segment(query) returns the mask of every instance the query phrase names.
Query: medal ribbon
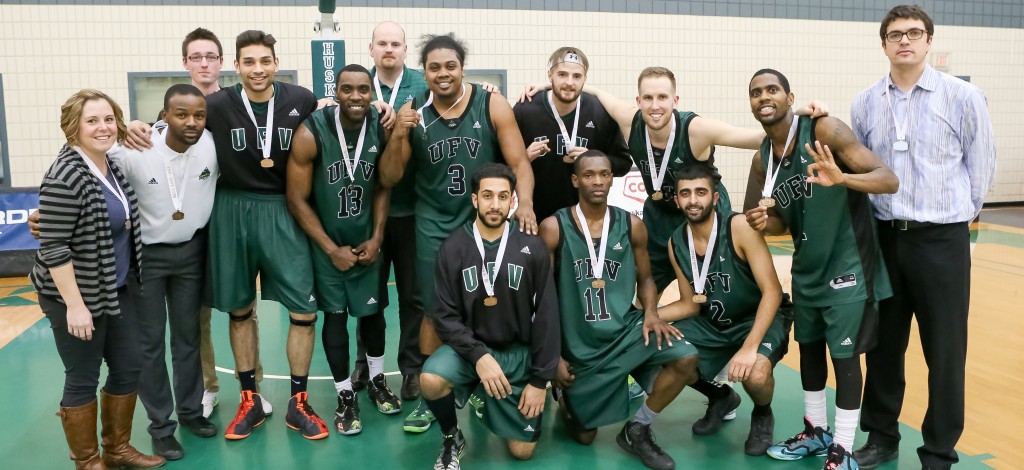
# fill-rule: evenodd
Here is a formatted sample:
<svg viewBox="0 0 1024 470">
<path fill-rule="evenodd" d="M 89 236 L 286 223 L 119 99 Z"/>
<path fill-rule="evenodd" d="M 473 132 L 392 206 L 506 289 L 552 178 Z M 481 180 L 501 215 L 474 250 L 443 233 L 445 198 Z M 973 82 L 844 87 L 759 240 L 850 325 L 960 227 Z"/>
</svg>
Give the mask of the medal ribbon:
<svg viewBox="0 0 1024 470">
<path fill-rule="evenodd" d="M 404 66 L 403 70 L 396 80 L 394 85 L 391 89 L 391 95 L 388 101 L 388 105 L 393 109 L 401 82 L 404 75 Z M 380 81 L 377 75 L 375 75 L 373 80 L 376 94 L 379 100 L 383 100 L 383 95 Z"/>
<path fill-rule="evenodd" d="M 783 151 L 783 155 L 780 159 L 778 166 L 773 166 L 774 158 L 774 147 L 769 137 L 770 156 L 766 170 L 766 178 L 762 192 L 762 196 L 766 198 L 770 197 L 779 173 L 781 172 L 782 161 L 785 157 L 785 153 L 788 149 L 795 135 L 798 126 L 799 118 L 794 115 Z"/>
<path fill-rule="evenodd" d="M 270 158 L 273 129 L 274 109 L 275 99 L 273 95 L 269 101 L 267 110 L 266 131 L 262 144 L 262 149 L 263 159 L 265 160 Z M 256 130 L 257 138 L 259 138 L 259 126 L 244 87 L 240 94 L 245 108 Z"/>
<path fill-rule="evenodd" d="M 890 87 L 887 87 L 886 93 L 887 99 L 887 104 L 893 118 L 897 141 L 906 141 L 906 133 L 908 126 L 906 121 L 909 119 L 909 112 L 905 113 L 904 120 L 901 122 L 897 117 L 892 101 L 892 96 L 893 92 Z"/>
<path fill-rule="evenodd" d="M 699 295 L 704 294 L 706 281 L 709 270 L 710 263 L 713 256 L 713 250 L 717 239 L 718 225 L 717 212 L 712 212 L 713 222 L 712 229 L 708 241 L 702 266 L 703 272 L 698 269 L 696 254 L 694 248 L 693 235 L 689 224 L 686 225 L 691 266 L 694 282 L 694 293 Z"/>
<path fill-rule="evenodd" d="M 500 269 L 509 236 L 509 223 L 506 221 L 501 241 L 499 245 L 495 261 L 495 272 L 492 280 L 491 274 L 488 270 L 482 238 L 476 222 L 473 223 L 473 232 L 475 241 L 482 260 L 482 266 L 481 275 L 485 291 L 489 297 L 494 297 L 494 288 Z"/>
<path fill-rule="evenodd" d="M 354 158 L 350 161 L 349 153 L 347 148 L 347 144 L 343 129 L 340 120 L 340 106 L 335 108 L 334 116 L 336 128 L 343 158 L 344 165 L 351 182 L 355 183 L 355 171 L 358 167 L 361 157 L 367 125 L 367 118 L 365 117 L 357 140 Z"/>
<path fill-rule="evenodd" d="M 663 182 L 666 174 L 669 161 L 676 134 L 676 125 L 675 112 L 673 109 L 671 119 L 671 128 L 669 137 L 664 152 L 662 159 L 662 165 L 659 170 L 655 164 L 649 129 L 646 125 L 645 127 L 646 143 L 646 149 L 653 188 L 648 189 L 649 193 L 661 191 Z"/>
<path fill-rule="evenodd" d="M 107 177 L 103 175 L 98 167 L 85 153 L 80 147 L 73 147 L 79 154 L 89 167 L 91 172 L 112 192 L 121 204 L 126 215 L 126 219 L 130 224 L 131 218 L 131 213 L 127 198 L 119 184 L 111 184 Z M 107 161 L 108 171 L 112 171 L 109 161 Z M 115 176 L 115 182 L 117 181 Z"/>
<path fill-rule="evenodd" d="M 607 206 L 604 214 L 601 238 L 601 245 L 597 254 L 595 254 L 594 242 L 589 230 L 589 226 L 579 203 L 575 208 L 576 214 L 580 222 L 583 234 L 586 240 L 590 258 L 593 266 L 594 275 L 596 279 L 601 279 L 603 274 L 604 262 L 606 256 L 607 242 L 610 220 L 610 212 Z"/>
<path fill-rule="evenodd" d="M 580 107 L 581 99 L 578 97 L 576 101 L 575 115 L 572 133 L 570 136 L 565 125 L 554 104 L 554 92 L 553 90 L 549 92 L 548 100 L 550 108 L 559 127 L 566 149 L 566 153 L 571 152 L 576 146 L 577 133 L 580 115 Z"/>
<path fill-rule="evenodd" d="M 166 144 L 165 140 L 166 136 L 160 135 L 163 137 L 156 140 L 156 147 L 161 155 L 164 164 L 167 182 L 173 207 L 178 212 L 182 212 L 183 201 L 188 182 L 188 171 L 190 160 L 186 154 L 180 154 L 185 160 L 185 167 L 181 177 L 183 181 L 180 193 L 177 189 L 176 182 L 171 164 L 171 160 L 175 157 L 171 157 L 161 150 L 166 149 L 172 151 Z"/>
</svg>

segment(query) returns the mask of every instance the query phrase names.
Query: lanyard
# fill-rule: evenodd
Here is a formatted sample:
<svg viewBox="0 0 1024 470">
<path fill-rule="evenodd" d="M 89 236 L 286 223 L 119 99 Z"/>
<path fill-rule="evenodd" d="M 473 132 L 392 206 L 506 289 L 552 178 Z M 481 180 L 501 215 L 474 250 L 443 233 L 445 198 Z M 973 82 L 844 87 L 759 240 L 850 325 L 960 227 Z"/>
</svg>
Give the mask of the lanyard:
<svg viewBox="0 0 1024 470">
<path fill-rule="evenodd" d="M 661 167 L 659 170 L 655 164 L 649 129 L 645 124 L 646 149 L 651 176 L 653 188 L 649 188 L 649 191 L 661 192 L 662 184 L 666 174 L 669 161 L 676 134 L 676 126 L 675 111 L 673 111 L 671 118 L 671 131 L 663 154 Z"/>
<path fill-rule="evenodd" d="M 126 216 L 125 228 L 130 228 L 131 220 L 131 213 L 127 199 L 119 183 L 114 185 L 102 173 L 98 167 L 85 153 L 80 147 L 74 147 L 81 157 L 86 163 L 96 178 L 97 178 L 105 185 L 121 204 Z M 113 172 L 108 161 L 108 172 Z M 114 179 L 117 182 L 116 176 Z"/>
<path fill-rule="evenodd" d="M 706 281 L 717 237 L 718 229 L 718 220 L 717 213 L 713 212 L 713 223 L 702 265 L 702 271 L 698 268 L 691 227 L 687 224 L 688 247 L 690 254 L 690 260 L 694 283 L 694 291 L 696 295 L 700 295 L 704 294 Z"/>
<path fill-rule="evenodd" d="M 580 107 L 581 99 L 577 98 L 576 102 L 575 115 L 572 133 L 570 136 L 565 125 L 554 104 L 554 92 L 553 90 L 549 92 L 548 100 L 551 110 L 558 125 L 565 144 L 566 152 L 571 152 L 576 146 L 577 133 L 580 115 Z"/>
<path fill-rule="evenodd" d="M 766 177 L 764 187 L 762 191 L 762 196 L 766 198 L 770 197 L 778 176 L 781 171 L 782 162 L 785 157 L 785 153 L 788 149 L 795 135 L 798 126 L 799 120 L 798 116 L 794 116 L 791 125 L 783 151 L 783 155 L 779 159 L 779 163 L 777 167 L 773 165 L 774 159 L 774 147 L 769 137 L 769 147 L 770 151 L 768 163 L 766 170 Z"/>
<path fill-rule="evenodd" d="M 184 172 L 182 174 L 182 185 L 179 193 L 171 164 L 172 157 L 168 156 L 162 149 L 173 150 L 166 146 L 165 140 L 166 136 L 162 136 L 156 143 L 156 147 L 161 155 L 164 165 L 170 195 L 175 212 L 172 216 L 172 220 L 180 220 L 183 218 L 182 203 L 189 179 L 188 176 L 188 170 L 191 160 L 187 154 L 181 154 L 185 162 Z"/>
<path fill-rule="evenodd" d="M 590 233 L 589 226 L 579 203 L 575 208 L 576 214 L 580 222 L 582 231 L 586 240 L 590 259 L 593 266 L 594 277 L 599 280 L 602 278 L 607 245 L 607 241 L 610 222 L 610 211 L 606 206 L 603 222 L 600 249 L 595 253 L 594 241 Z"/>
<path fill-rule="evenodd" d="M 909 149 L 906 137 L 906 133 L 908 129 L 907 121 L 910 115 L 909 108 L 907 111 L 902 122 L 898 119 L 892 102 L 892 96 L 893 92 L 891 88 L 886 90 L 887 102 L 888 107 L 892 115 L 896 134 L 897 141 L 893 145 L 893 149 L 899 151 L 905 151 Z"/>
<path fill-rule="evenodd" d="M 273 131 L 274 107 L 275 99 L 273 95 L 269 101 L 267 111 L 266 130 L 264 138 L 262 141 L 262 152 L 264 161 L 270 159 L 272 137 Z M 259 126 L 244 87 L 240 94 L 245 108 L 256 130 L 257 138 L 259 138 Z"/>
<path fill-rule="evenodd" d="M 394 109 L 394 106 L 401 82 L 404 75 L 404 67 L 402 73 L 398 77 L 395 82 L 393 87 L 391 87 L 391 95 L 388 101 L 389 106 Z M 378 100 L 383 100 L 383 95 L 380 81 L 377 75 L 375 75 L 373 81 Z"/>
<path fill-rule="evenodd" d="M 335 123 L 344 163 L 347 172 L 351 182 L 355 183 L 355 171 L 358 167 L 360 161 L 367 125 L 367 118 L 365 117 L 357 140 L 354 159 L 350 160 L 347 144 L 343 129 L 340 120 L 340 106 L 335 108 Z"/>
<path fill-rule="evenodd" d="M 482 260 L 482 269 L 481 275 L 485 291 L 489 297 L 494 297 L 494 288 L 498 274 L 500 273 L 500 269 L 509 236 L 509 223 L 506 221 L 501 241 L 499 245 L 495 261 L 495 271 L 493 277 L 487 267 L 486 258 L 482 238 L 476 222 L 473 223 L 473 232 L 475 241 Z"/>
<path fill-rule="evenodd" d="M 466 87 L 464 83 L 462 86 L 462 92 L 460 96 L 448 109 L 443 112 L 439 113 L 437 118 L 429 124 L 425 124 L 423 114 L 424 109 L 432 104 L 434 96 L 432 91 L 431 91 L 427 100 L 422 107 L 417 110 L 417 113 L 420 117 L 420 123 L 424 130 L 431 125 L 432 125 L 442 118 L 445 114 L 459 104 L 466 94 Z"/>
</svg>

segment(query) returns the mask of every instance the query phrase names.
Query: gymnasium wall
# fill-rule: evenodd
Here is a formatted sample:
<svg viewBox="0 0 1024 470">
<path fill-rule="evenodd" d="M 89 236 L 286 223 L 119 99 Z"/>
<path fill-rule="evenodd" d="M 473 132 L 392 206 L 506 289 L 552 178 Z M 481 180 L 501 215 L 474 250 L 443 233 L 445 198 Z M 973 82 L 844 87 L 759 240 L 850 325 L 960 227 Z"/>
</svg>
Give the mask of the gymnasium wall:
<svg viewBox="0 0 1024 470">
<path fill-rule="evenodd" d="M 373 26 L 386 18 L 406 27 L 411 47 L 407 64 L 417 68 L 417 38 L 424 33 L 454 32 L 469 43 L 468 69 L 507 69 L 509 95 L 517 95 L 525 84 L 544 81 L 547 56 L 560 45 L 574 45 L 585 50 L 592 64 L 588 82 L 629 100 L 636 96 L 636 74 L 645 66 L 664 65 L 677 73 L 680 108 L 745 127 L 756 128 L 745 93 L 750 74 L 761 67 L 777 68 L 789 77 L 799 104 L 816 98 L 827 103 L 832 114 L 848 122 L 852 97 L 881 78 L 888 70 L 878 34 L 879 20 L 895 2 L 866 0 L 858 7 L 828 8 L 807 0 L 757 0 L 707 2 L 558 0 L 482 0 L 378 1 L 340 1 L 335 17 L 342 22 L 339 37 L 346 40 L 346 60 L 370 66 L 367 47 Z M 234 35 L 255 27 L 275 34 L 282 69 L 298 69 L 300 85 L 312 86 L 309 40 L 316 37 L 311 22 L 319 16 L 314 2 L 294 2 L 301 6 L 260 6 L 265 2 L 238 0 L 213 1 L 214 6 L 191 6 L 171 0 L 132 6 L 110 2 L 7 2 L 0 6 L 0 72 L 3 76 L 13 186 L 36 186 L 62 143 L 58 122 L 60 104 L 78 88 L 91 87 L 107 91 L 128 109 L 128 72 L 181 71 L 180 42 L 185 34 L 199 25 L 215 31 L 225 45 L 225 71 L 232 68 Z M 1024 33 L 1020 1 L 997 0 L 980 2 L 924 1 L 937 23 L 931 58 L 944 52 L 950 74 L 967 77 L 986 92 L 997 139 L 998 174 L 988 202 L 1024 201 L 1024 112 L 1024 97 L 1017 82 L 1024 76 Z M 717 158 L 733 200 L 741 202 L 752 152 L 720 149 Z M 390 7 L 355 7 L 351 4 L 394 5 Z M 425 8 L 412 5 L 452 6 L 456 8 Z M 487 9 L 482 6 L 523 9 Z"/>
</svg>

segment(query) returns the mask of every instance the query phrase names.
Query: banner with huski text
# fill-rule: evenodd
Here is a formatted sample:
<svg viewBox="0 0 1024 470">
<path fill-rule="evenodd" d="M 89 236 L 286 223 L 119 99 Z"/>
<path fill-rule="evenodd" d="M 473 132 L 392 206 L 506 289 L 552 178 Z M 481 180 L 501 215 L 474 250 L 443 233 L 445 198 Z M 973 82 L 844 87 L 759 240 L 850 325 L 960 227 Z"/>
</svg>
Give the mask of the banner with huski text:
<svg viewBox="0 0 1024 470">
<path fill-rule="evenodd" d="M 316 39 L 311 41 L 313 92 L 318 99 L 327 98 L 335 99 L 336 73 L 345 66 L 345 40 L 332 40 Z"/>
<path fill-rule="evenodd" d="M 28 215 L 38 208 L 39 202 L 38 190 L 32 188 L 24 190 L 15 189 L 10 192 L 0 193 L 0 251 L 37 250 L 39 246 L 38 241 L 31 236 L 28 226 Z"/>
</svg>

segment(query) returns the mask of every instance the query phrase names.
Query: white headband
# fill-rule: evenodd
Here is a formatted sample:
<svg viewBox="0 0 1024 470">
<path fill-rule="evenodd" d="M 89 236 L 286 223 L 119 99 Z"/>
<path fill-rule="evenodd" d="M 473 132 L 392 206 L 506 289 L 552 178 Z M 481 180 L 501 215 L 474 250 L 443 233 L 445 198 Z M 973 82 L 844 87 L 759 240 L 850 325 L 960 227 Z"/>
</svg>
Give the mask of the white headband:
<svg viewBox="0 0 1024 470">
<path fill-rule="evenodd" d="M 550 64 L 549 65 L 549 69 L 561 63 L 572 63 L 577 64 L 583 66 L 586 70 L 587 66 L 584 63 L 580 55 L 573 52 L 566 52 L 560 60 L 557 60 Z"/>
</svg>

